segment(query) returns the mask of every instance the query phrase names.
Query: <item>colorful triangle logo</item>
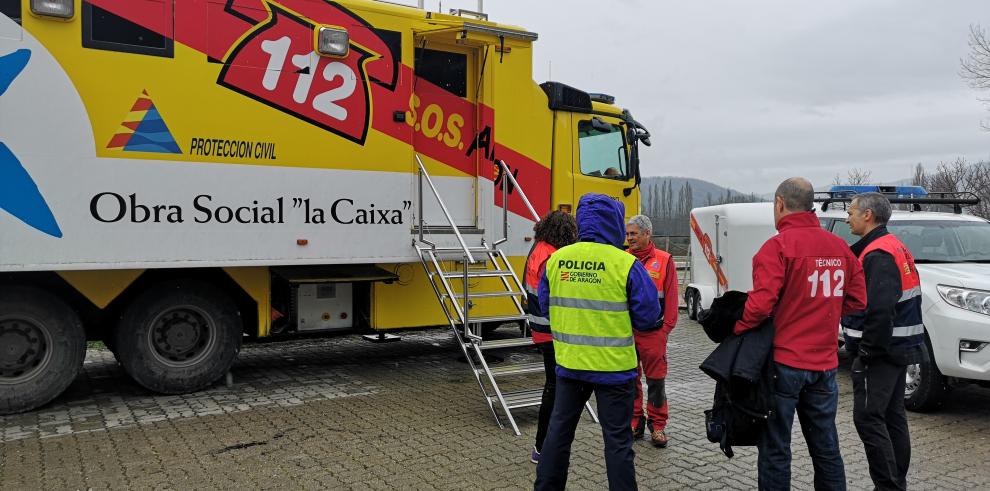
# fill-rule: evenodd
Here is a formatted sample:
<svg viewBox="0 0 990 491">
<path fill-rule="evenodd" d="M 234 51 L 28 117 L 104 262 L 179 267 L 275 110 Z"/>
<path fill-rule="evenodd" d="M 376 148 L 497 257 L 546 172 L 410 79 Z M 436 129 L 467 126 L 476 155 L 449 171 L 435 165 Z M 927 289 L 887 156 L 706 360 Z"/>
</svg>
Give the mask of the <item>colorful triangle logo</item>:
<svg viewBox="0 0 990 491">
<path fill-rule="evenodd" d="M 181 154 L 181 150 L 175 140 L 158 110 L 145 89 L 136 101 L 126 119 L 122 122 L 119 130 L 111 139 L 107 146 L 108 149 L 120 149 L 124 151 Z"/>
</svg>

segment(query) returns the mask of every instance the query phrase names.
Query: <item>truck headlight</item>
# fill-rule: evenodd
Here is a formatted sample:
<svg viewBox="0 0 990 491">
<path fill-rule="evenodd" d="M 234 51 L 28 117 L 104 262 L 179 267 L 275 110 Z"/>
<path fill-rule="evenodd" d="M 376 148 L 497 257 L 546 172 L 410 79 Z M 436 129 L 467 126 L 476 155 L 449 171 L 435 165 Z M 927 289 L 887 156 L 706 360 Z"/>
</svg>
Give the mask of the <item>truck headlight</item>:
<svg viewBox="0 0 990 491">
<path fill-rule="evenodd" d="M 73 17 L 74 13 L 74 4 L 73 0 L 31 0 L 30 6 L 31 10 L 34 14 L 38 15 L 68 19 Z"/>
<path fill-rule="evenodd" d="M 943 285 L 938 285 L 937 290 L 944 301 L 953 306 L 974 312 L 986 315 L 990 315 L 990 292 L 959 287 Z"/>
</svg>

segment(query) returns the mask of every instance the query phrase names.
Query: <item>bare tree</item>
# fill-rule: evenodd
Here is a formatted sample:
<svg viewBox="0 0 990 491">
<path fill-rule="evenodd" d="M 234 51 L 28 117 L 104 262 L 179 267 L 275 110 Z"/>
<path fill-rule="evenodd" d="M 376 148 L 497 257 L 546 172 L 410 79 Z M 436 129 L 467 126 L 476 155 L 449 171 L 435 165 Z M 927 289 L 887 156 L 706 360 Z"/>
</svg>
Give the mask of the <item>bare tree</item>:
<svg viewBox="0 0 990 491">
<path fill-rule="evenodd" d="M 939 163 L 935 173 L 931 175 L 928 181 L 929 191 L 942 192 L 954 192 L 963 191 L 967 184 L 968 164 L 964 158 L 957 158 L 954 162 L 950 163 L 944 162 Z"/>
<path fill-rule="evenodd" d="M 970 52 L 968 57 L 962 60 L 960 74 L 970 87 L 979 91 L 990 91 L 990 40 L 987 36 L 986 31 L 979 25 L 970 25 L 970 34 L 969 38 Z M 990 131 L 990 122 L 984 121 L 981 125 L 985 130 Z M 980 100 L 990 106 L 990 98 Z"/>
<path fill-rule="evenodd" d="M 980 199 L 980 203 L 970 208 L 972 213 L 985 219 L 990 219 L 990 162 L 984 161 L 970 165 L 967 180 L 967 189 L 977 195 Z"/>
<path fill-rule="evenodd" d="M 865 170 L 857 168 L 853 168 L 847 172 L 848 184 L 853 185 L 860 185 L 869 184 L 871 180 L 872 172 L 868 170 Z"/>
<path fill-rule="evenodd" d="M 921 163 L 917 163 L 914 169 L 914 173 L 912 179 L 912 185 L 917 186 L 928 187 L 928 177 L 925 170 L 923 165 Z"/>
</svg>

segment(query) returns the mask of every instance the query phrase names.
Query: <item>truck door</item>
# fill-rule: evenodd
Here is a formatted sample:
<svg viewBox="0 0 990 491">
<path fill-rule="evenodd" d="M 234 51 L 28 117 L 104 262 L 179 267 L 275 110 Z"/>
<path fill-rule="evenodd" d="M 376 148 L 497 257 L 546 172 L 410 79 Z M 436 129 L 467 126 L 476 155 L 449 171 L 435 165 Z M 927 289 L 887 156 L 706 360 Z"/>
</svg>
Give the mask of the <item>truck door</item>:
<svg viewBox="0 0 990 491">
<path fill-rule="evenodd" d="M 460 227 L 476 227 L 478 222 L 477 203 L 478 152 L 472 152 L 469 157 L 467 150 L 478 123 L 477 99 L 479 72 L 477 50 L 472 47 L 449 44 L 418 38 L 415 50 L 413 91 L 406 123 L 413 128 L 413 147 L 424 163 L 455 222 Z M 424 184 L 423 199 L 425 221 L 428 226 L 449 226 L 428 186 Z"/>
<path fill-rule="evenodd" d="M 627 132 L 625 123 L 618 118 L 596 115 L 574 114 L 574 129 L 577 139 L 574 149 L 573 168 L 574 200 L 578 200 L 585 194 L 591 192 L 604 194 L 615 198 L 625 204 L 627 218 L 640 212 L 640 196 L 638 188 L 634 189 L 626 196 L 624 190 L 634 187 L 635 179 L 630 163 L 629 143 L 626 138 Z"/>
</svg>

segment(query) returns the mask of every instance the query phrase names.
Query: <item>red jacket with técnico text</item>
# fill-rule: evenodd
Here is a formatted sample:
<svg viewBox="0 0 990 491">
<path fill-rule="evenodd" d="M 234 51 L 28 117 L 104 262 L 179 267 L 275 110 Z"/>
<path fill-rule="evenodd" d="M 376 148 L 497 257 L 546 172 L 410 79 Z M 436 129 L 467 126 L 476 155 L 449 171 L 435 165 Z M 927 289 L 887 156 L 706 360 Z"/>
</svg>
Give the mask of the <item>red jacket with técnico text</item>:
<svg viewBox="0 0 990 491">
<path fill-rule="evenodd" d="M 753 258 L 753 289 L 749 294 L 742 317 L 733 329 L 736 334 L 758 326 L 771 315 L 775 326 L 774 347 L 774 361 L 798 369 L 822 371 L 838 367 L 838 326 L 842 315 L 862 312 L 866 307 L 866 288 L 862 266 L 844 240 L 822 228 L 814 212 L 800 212 L 785 216 L 776 224 L 779 234 L 769 239 Z"/>
</svg>

